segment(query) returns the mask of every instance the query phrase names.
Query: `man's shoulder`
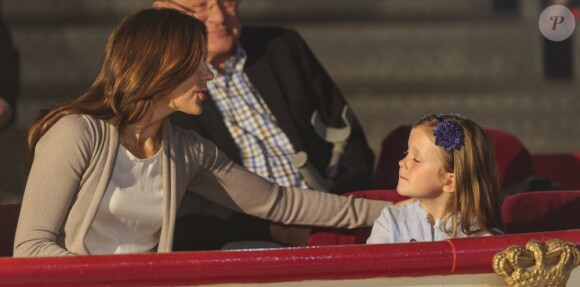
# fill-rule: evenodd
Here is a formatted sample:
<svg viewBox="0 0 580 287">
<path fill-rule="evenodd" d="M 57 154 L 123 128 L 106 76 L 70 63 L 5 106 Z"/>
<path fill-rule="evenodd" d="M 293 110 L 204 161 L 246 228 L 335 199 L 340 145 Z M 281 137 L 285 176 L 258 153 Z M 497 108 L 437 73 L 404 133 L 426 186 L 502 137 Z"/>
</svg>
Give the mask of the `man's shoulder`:
<svg viewBox="0 0 580 287">
<path fill-rule="evenodd" d="M 298 32 L 294 30 L 286 28 L 275 26 L 244 26 L 242 30 L 240 41 L 244 44 L 246 42 L 252 43 L 261 42 L 269 42 L 273 40 L 280 39 L 286 39 L 301 38 Z"/>
<path fill-rule="evenodd" d="M 297 32 L 295 30 L 288 28 L 277 26 L 269 26 L 251 25 L 243 26 L 242 33 L 242 37 L 247 36 L 261 35 L 265 37 L 269 36 L 274 37 L 286 34 L 287 33 L 296 34 Z"/>
<path fill-rule="evenodd" d="M 285 28 L 270 26 L 247 26 L 242 29 L 240 41 L 241 45 L 246 52 L 248 57 L 248 63 L 252 63 L 257 59 L 265 55 L 271 55 L 275 58 L 285 58 L 289 55 L 300 56 L 306 44 L 297 31 Z"/>
</svg>

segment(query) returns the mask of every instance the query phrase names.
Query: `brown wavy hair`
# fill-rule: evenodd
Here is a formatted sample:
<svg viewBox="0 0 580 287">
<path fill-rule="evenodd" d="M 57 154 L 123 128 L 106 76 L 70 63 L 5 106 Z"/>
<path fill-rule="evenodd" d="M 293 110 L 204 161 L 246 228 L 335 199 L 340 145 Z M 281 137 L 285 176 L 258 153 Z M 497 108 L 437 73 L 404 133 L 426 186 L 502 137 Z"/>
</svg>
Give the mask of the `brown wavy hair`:
<svg viewBox="0 0 580 287">
<path fill-rule="evenodd" d="M 207 31 L 205 25 L 197 19 L 171 9 L 147 9 L 125 17 L 115 28 L 108 40 L 104 53 L 104 57 L 95 81 L 85 93 L 78 97 L 43 111 L 30 128 L 28 134 L 28 147 L 32 155 L 38 141 L 54 123 L 64 116 L 74 114 L 86 114 L 111 123 L 121 131 L 127 126 L 139 121 L 152 110 L 154 98 L 166 96 L 196 71 L 203 54 L 203 39 L 207 39 Z"/>
<path fill-rule="evenodd" d="M 446 212 L 449 216 L 446 220 L 452 220 L 451 230 L 444 230 L 452 237 L 456 237 L 459 224 L 464 233 L 468 235 L 482 231 L 486 231 L 494 234 L 503 229 L 501 213 L 501 197 L 495 155 L 494 145 L 484 129 L 471 120 L 455 115 L 436 115 L 432 114 L 424 117 L 416 123 L 415 127 L 421 126 L 434 129 L 439 122 L 445 121 L 453 123 L 460 127 L 464 134 L 464 144 L 459 150 L 455 149 L 447 153 L 443 147 L 439 147 L 444 157 L 444 168 L 446 172 L 454 173 L 456 189 L 446 207 Z"/>
</svg>

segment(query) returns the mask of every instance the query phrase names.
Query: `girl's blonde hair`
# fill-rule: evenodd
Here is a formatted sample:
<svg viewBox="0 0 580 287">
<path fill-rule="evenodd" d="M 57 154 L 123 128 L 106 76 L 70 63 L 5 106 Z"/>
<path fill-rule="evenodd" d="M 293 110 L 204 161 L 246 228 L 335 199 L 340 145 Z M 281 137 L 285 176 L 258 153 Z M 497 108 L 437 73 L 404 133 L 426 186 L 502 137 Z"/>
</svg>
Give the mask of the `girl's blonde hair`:
<svg viewBox="0 0 580 287">
<path fill-rule="evenodd" d="M 458 149 L 454 149 L 448 152 L 441 146 L 441 151 L 444 156 L 444 168 L 446 172 L 455 173 L 455 191 L 447 205 L 446 212 L 452 222 L 450 230 L 445 230 L 451 237 L 456 237 L 459 223 L 463 232 L 468 235 L 482 231 L 495 233 L 503 228 L 501 213 L 501 198 L 495 156 L 494 144 L 483 129 L 473 121 L 456 115 L 436 115 L 430 114 L 418 121 L 414 126 L 421 126 L 433 129 L 441 122 L 449 122 L 456 125 L 462 129 L 464 136 L 463 145 Z"/>
<path fill-rule="evenodd" d="M 120 131 L 127 126 L 139 121 L 152 110 L 153 98 L 167 95 L 194 73 L 202 59 L 204 49 L 203 44 L 208 35 L 205 25 L 197 19 L 171 9 L 146 9 L 124 18 L 116 27 L 109 37 L 105 50 L 103 60 L 96 79 L 87 92 L 78 97 L 44 111 L 31 127 L 28 134 L 28 147 L 32 154 L 38 141 L 54 123 L 64 116 L 72 114 L 87 114 L 114 124 Z"/>
</svg>

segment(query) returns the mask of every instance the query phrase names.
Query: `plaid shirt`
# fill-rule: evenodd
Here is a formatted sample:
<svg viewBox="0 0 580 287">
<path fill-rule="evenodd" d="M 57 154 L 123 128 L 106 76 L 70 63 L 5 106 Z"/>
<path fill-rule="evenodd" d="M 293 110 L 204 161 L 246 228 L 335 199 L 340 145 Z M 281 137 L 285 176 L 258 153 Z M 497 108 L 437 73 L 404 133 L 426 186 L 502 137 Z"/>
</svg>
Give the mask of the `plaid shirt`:
<svg viewBox="0 0 580 287">
<path fill-rule="evenodd" d="M 306 184 L 297 171 L 292 168 L 291 163 L 292 157 L 295 153 L 294 148 L 258 92 L 253 86 L 243 70 L 247 55 L 239 43 L 236 47 L 236 55 L 225 62 L 225 73 L 221 74 L 213 67 L 209 67 L 215 76 L 214 80 L 207 83 L 210 95 L 215 102 L 223 117 L 227 127 L 241 153 L 241 157 L 244 166 L 253 172 L 265 178 L 282 186 L 287 186 L 307 188 Z"/>
</svg>

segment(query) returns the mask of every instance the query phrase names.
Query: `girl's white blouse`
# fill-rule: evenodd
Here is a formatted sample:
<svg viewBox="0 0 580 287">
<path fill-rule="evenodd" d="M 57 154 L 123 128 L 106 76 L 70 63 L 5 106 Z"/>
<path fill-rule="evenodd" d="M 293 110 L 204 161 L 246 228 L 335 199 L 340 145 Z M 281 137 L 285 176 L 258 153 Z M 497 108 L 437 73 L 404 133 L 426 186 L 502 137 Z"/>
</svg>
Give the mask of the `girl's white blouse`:
<svg viewBox="0 0 580 287">
<path fill-rule="evenodd" d="M 420 200 L 415 201 L 399 206 L 388 206 L 382 210 L 380 217 L 376 219 L 372 229 L 371 234 L 367 240 L 367 244 L 390 243 L 401 243 L 419 241 L 417 242 L 428 241 L 437 241 L 446 239 L 450 237 L 444 230 L 451 228 L 451 220 L 443 221 L 440 219 L 436 219 L 433 227 L 428 220 L 428 213 L 420 207 Z M 457 237 L 485 236 L 492 235 L 485 231 L 478 232 L 469 236 L 463 233 L 458 223 Z M 442 222 L 446 222 L 446 227 L 442 226 Z M 459 216 L 458 221 L 462 220 Z"/>
</svg>

